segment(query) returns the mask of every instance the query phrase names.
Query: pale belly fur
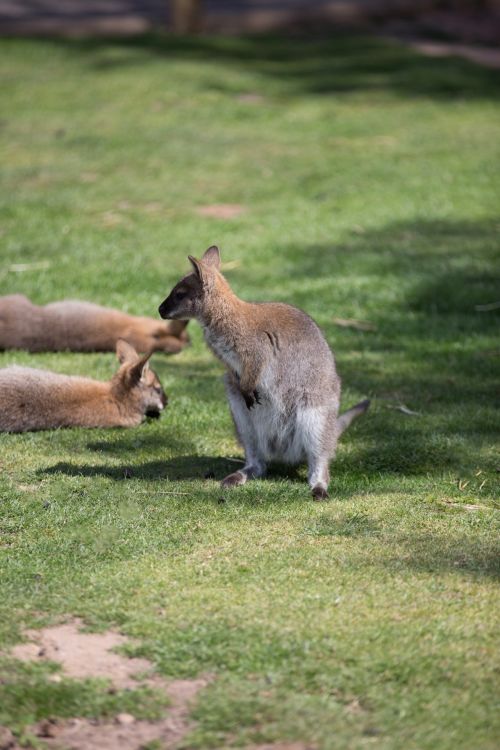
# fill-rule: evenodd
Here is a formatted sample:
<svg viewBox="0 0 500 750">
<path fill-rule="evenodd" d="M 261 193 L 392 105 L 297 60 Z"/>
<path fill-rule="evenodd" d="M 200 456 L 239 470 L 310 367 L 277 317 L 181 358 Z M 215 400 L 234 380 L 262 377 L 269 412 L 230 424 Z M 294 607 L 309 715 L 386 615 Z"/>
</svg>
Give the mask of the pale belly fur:
<svg viewBox="0 0 500 750">
<path fill-rule="evenodd" d="M 326 407 L 315 407 L 299 408 L 293 413 L 287 417 L 281 412 L 267 399 L 263 399 L 262 403 L 249 411 L 249 418 L 253 425 L 257 439 L 259 451 L 264 459 L 280 461 L 289 464 L 297 464 L 305 461 L 311 452 L 315 453 L 325 427 Z"/>
<path fill-rule="evenodd" d="M 308 453 L 314 453 L 324 431 L 328 415 L 334 404 L 325 404 L 313 407 L 298 407 L 290 413 L 285 413 L 280 395 L 276 385 L 278 381 L 274 363 L 270 363 L 261 375 L 257 388 L 262 404 L 257 404 L 246 413 L 253 426 L 260 454 L 265 461 L 274 460 L 289 464 L 297 464 L 307 460 Z M 205 339 L 214 352 L 234 372 L 239 376 L 241 372 L 240 362 L 231 347 L 227 347 L 219 340 L 213 339 L 205 329 Z"/>
</svg>

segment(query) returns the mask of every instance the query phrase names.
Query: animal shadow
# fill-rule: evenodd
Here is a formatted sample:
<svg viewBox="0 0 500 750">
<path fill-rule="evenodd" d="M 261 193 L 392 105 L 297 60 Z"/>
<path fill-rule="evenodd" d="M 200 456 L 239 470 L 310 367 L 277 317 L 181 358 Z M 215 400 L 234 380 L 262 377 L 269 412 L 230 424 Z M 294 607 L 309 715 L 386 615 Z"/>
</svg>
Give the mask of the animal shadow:
<svg viewBox="0 0 500 750">
<path fill-rule="evenodd" d="M 185 455 L 169 459 L 147 462 L 137 465 L 126 462 L 116 465 L 91 465 L 61 462 L 41 470 L 39 473 L 46 475 L 62 475 L 77 477 L 104 477 L 117 481 L 129 480 L 131 479 L 148 481 L 157 480 L 187 480 L 220 479 L 243 465 L 243 461 L 239 459 L 224 458 L 208 456 Z"/>
</svg>

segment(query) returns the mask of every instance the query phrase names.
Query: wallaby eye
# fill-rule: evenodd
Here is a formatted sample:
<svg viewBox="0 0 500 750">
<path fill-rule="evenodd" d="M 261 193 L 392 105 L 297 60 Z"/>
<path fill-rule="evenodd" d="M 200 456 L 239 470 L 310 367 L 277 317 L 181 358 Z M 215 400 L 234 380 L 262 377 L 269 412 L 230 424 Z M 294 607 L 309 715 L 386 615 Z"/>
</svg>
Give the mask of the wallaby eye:
<svg viewBox="0 0 500 750">
<path fill-rule="evenodd" d="M 176 299 L 180 300 L 186 297 L 188 293 L 187 290 L 183 289 L 175 291 L 175 295 Z"/>
</svg>

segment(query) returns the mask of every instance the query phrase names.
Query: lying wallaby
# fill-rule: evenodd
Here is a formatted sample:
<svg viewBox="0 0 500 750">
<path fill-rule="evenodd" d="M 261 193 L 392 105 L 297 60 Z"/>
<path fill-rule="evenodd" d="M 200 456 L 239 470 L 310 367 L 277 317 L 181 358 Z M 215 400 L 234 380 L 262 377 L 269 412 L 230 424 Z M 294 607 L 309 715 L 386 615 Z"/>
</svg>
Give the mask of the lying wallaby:
<svg viewBox="0 0 500 750">
<path fill-rule="evenodd" d="M 158 416 L 168 401 L 157 376 L 148 365 L 149 354 L 140 357 L 132 346 L 123 340 L 119 340 L 115 350 L 121 364 L 111 381 L 103 382 L 83 377 L 69 376 L 48 371 L 18 366 L 11 366 L 0 370 L 0 432 L 18 432 L 76 426 L 83 427 L 131 427 L 139 425 L 146 415 Z"/>
<path fill-rule="evenodd" d="M 133 316 L 123 312 L 86 302 L 69 300 L 51 303 L 44 306 L 34 305 L 26 296 L 15 294 L 0 298 L 0 349 L 25 349 L 32 352 L 69 350 L 74 351 L 114 351 L 118 338 L 126 339 L 138 352 L 162 351 L 168 353 L 178 353 L 189 343 L 189 337 L 185 329 L 187 321 L 174 321 L 166 324 L 147 317 Z"/>
<path fill-rule="evenodd" d="M 182 278 L 159 308 L 162 318 L 183 319 L 196 318 L 202 326 L 207 344 L 228 369 L 225 379 L 226 389 L 237 432 L 245 451 L 245 466 L 225 478 L 221 484 L 225 487 L 244 484 L 248 479 L 263 476 L 267 461 L 274 459 L 294 464 L 307 460 L 309 468 L 309 481 L 314 499 L 326 499 L 329 480 L 329 463 L 335 454 L 337 439 L 353 420 L 368 409 L 369 401 L 363 401 L 338 417 L 341 382 L 336 372 L 333 354 L 315 322 L 301 310 L 282 303 L 249 303 L 237 298 L 220 272 L 219 250 L 215 246 L 208 249 L 201 260 L 189 256 L 194 272 Z"/>
</svg>

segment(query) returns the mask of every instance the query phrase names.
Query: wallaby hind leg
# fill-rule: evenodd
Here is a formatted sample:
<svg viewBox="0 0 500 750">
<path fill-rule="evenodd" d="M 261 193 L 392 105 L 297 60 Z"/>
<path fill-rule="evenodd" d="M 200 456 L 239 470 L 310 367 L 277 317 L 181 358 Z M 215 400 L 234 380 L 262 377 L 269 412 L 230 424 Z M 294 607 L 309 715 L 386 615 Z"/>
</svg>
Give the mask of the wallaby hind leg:
<svg viewBox="0 0 500 750">
<path fill-rule="evenodd" d="M 330 456 L 323 456 L 309 455 L 308 464 L 309 468 L 308 475 L 308 481 L 312 491 L 312 495 L 315 500 L 323 500 L 328 498 L 329 472 L 329 464 Z"/>
<path fill-rule="evenodd" d="M 225 377 L 225 385 L 231 411 L 239 439 L 245 451 L 245 464 L 242 468 L 226 477 L 222 482 L 222 487 L 231 487 L 245 484 L 248 479 L 256 478 L 265 475 L 266 466 L 258 448 L 258 441 L 253 424 L 243 397 L 232 377 L 228 373 Z"/>
<path fill-rule="evenodd" d="M 302 432 L 308 464 L 308 481 L 314 500 L 322 500 L 328 498 L 329 470 L 329 464 L 335 454 L 336 444 L 336 437 L 335 432 L 331 427 L 334 422 L 334 413 L 327 410 L 311 408 L 298 413 L 298 425 Z"/>
</svg>

